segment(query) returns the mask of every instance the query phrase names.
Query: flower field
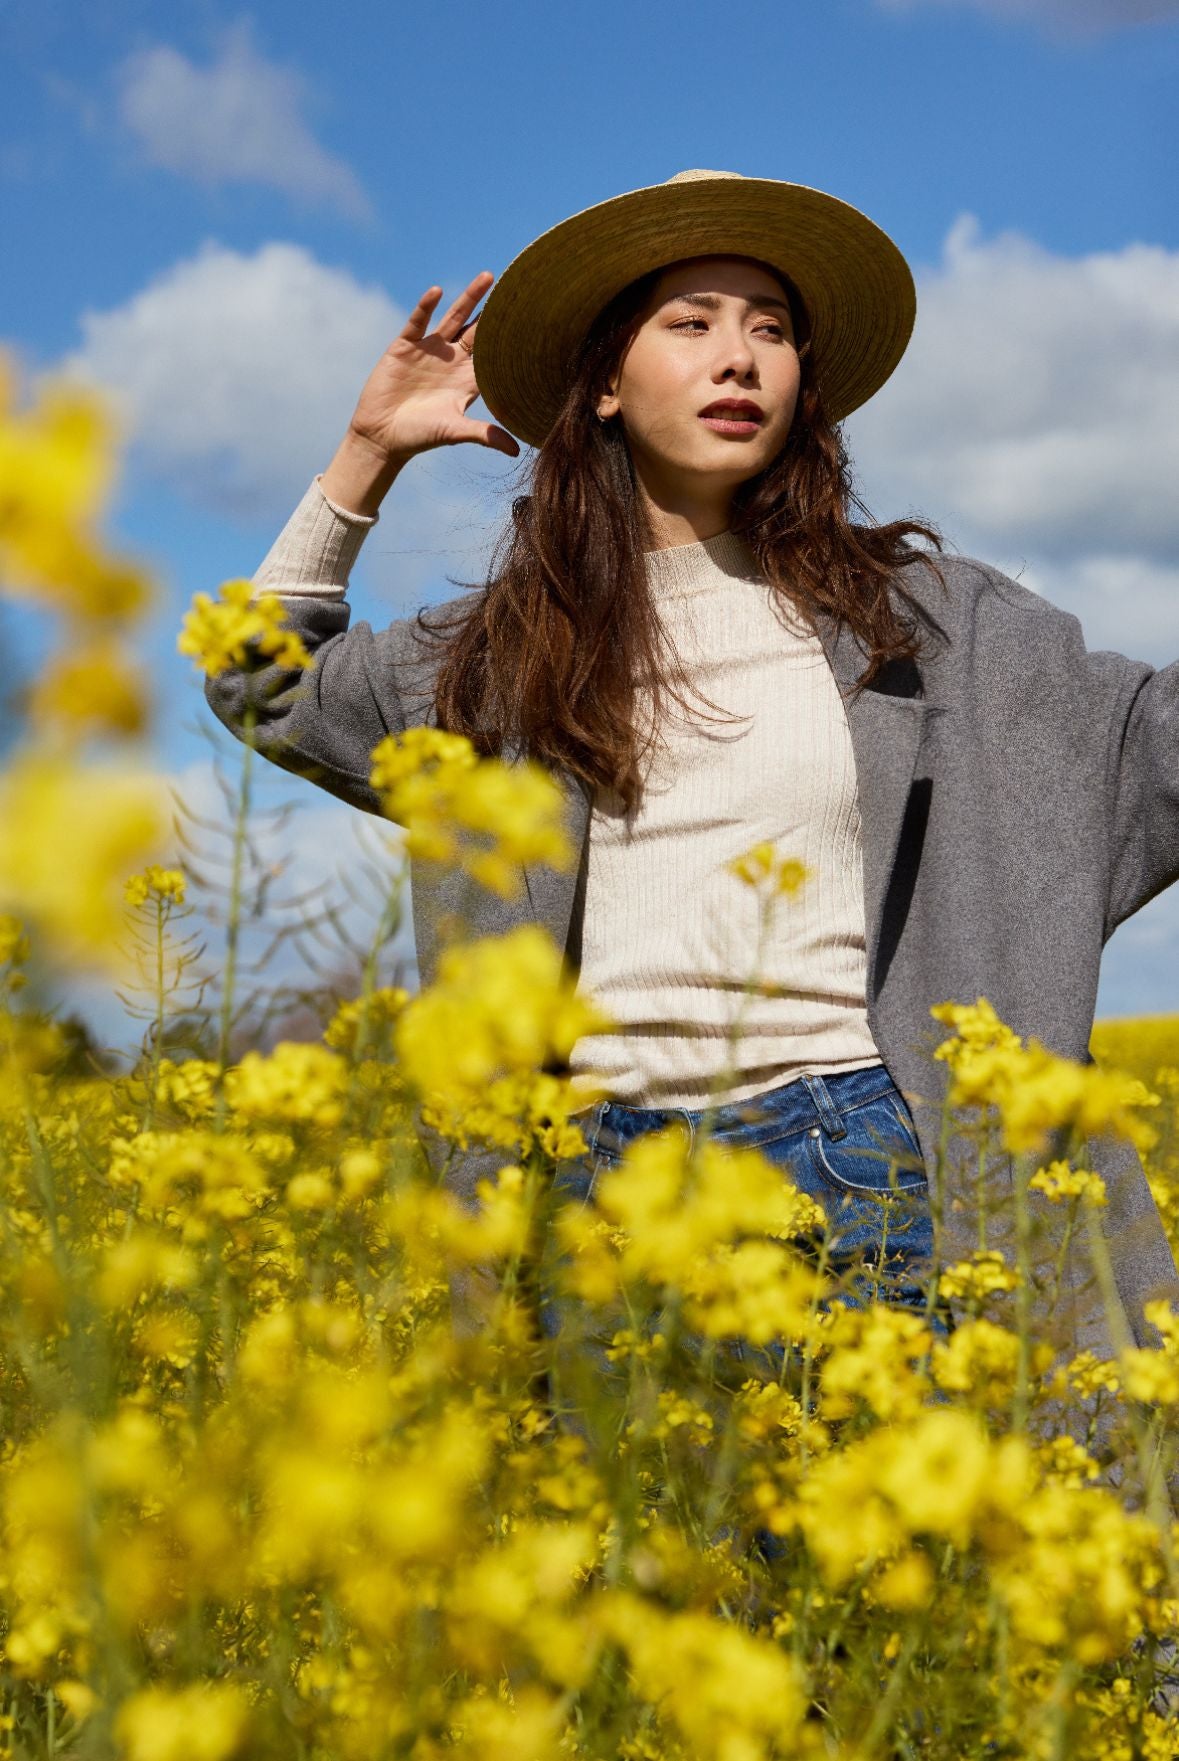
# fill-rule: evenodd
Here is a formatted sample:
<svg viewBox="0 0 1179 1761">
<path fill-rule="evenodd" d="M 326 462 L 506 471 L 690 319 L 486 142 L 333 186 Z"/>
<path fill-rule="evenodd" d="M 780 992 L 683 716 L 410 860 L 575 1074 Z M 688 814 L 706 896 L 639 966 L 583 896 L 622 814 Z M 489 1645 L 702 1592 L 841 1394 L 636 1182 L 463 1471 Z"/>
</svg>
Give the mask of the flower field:
<svg viewBox="0 0 1179 1761">
<path fill-rule="evenodd" d="M 137 1761 L 558 1761 L 744 1761 L 1010 1757 L 1063 1761 L 1166 1761 L 1179 1751 L 1177 1460 L 1179 1313 L 1150 1304 L 1157 1345 L 1062 1356 L 1026 1325 L 1036 1243 L 1084 1242 L 1098 1290 L 1108 1288 L 1100 1176 L 1054 1151 L 1062 1134 L 1117 1134 L 1137 1144 L 1172 1243 L 1179 1245 L 1179 1021 L 1099 1023 L 1084 1067 L 1022 1042 L 981 998 L 941 1006 L 948 1118 L 1010 1156 L 1020 1224 L 1011 1256 L 987 1247 L 931 1277 L 927 1313 L 842 1303 L 820 1211 L 762 1156 L 664 1132 L 638 1141 L 585 1205 L 558 1201 L 553 1171 L 584 1151 L 571 1083 L 551 1071 L 603 1018 L 563 977 L 559 952 L 538 928 L 446 950 L 436 983 L 415 995 L 379 979 L 389 905 L 353 995 L 325 996 L 322 1035 L 244 1051 L 235 1041 L 255 754 L 243 750 L 216 1007 L 186 1050 L 188 932 L 204 869 L 177 844 L 160 783 L 119 758 L 148 719 L 132 642 L 155 585 L 101 538 L 115 448 L 102 411 L 65 386 L 22 408 L 10 374 L 0 410 L 0 587 L 43 611 L 57 645 L 23 695 L 20 731 L 0 778 L 0 1677 L 0 1754 Z M 372 780 L 418 858 L 466 865 L 473 884 L 510 894 L 522 862 L 567 862 L 556 786 L 541 772 L 477 758 L 464 740 L 423 729 L 375 749 Z M 143 1047 L 129 1070 L 104 1069 L 35 998 L 37 961 L 105 973 L 142 1006 Z M 195 602 L 177 638 L 206 673 L 260 653 L 302 663 L 280 608 L 234 583 Z M 502 1166 L 468 1207 L 430 1169 L 417 1119 L 455 1147 L 493 1146 Z M 806 875 L 759 847 L 740 866 L 766 911 L 787 908 Z M 570 1322 L 554 1341 L 537 1313 L 541 1261 L 561 1283 Z M 944 1341 L 926 1323 L 935 1301 L 953 1295 L 965 1316 Z M 456 1325 L 458 1290 L 479 1290 L 477 1324 Z M 1089 1416 L 1079 1435 L 1052 1421 L 1064 1401 Z"/>
</svg>

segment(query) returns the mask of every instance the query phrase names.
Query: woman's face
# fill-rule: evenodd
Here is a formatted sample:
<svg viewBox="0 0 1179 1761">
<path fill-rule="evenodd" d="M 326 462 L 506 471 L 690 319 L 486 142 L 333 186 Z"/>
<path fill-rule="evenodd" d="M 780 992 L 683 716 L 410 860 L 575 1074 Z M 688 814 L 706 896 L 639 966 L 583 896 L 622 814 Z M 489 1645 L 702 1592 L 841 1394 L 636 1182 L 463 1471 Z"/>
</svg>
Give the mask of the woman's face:
<svg viewBox="0 0 1179 1761">
<path fill-rule="evenodd" d="M 800 367 L 785 290 L 775 275 L 747 257 L 714 255 L 683 261 L 663 270 L 651 292 L 639 326 L 596 410 L 604 420 L 619 415 L 638 474 L 659 496 L 732 489 L 764 469 L 784 445 L 793 420 L 800 387 Z M 709 406 L 733 399 L 753 405 L 742 420 L 740 411 L 709 413 Z"/>
</svg>

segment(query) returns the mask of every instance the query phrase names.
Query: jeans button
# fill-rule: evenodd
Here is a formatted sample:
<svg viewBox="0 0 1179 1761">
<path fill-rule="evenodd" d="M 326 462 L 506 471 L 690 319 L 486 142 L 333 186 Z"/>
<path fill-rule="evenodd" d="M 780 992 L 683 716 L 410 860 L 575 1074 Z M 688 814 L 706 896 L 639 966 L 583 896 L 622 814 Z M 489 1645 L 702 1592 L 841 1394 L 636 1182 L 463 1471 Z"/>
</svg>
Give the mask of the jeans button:
<svg viewBox="0 0 1179 1761">
<path fill-rule="evenodd" d="M 809 1135 L 814 1138 L 820 1137 L 821 1132 L 819 1127 L 811 1127 L 809 1130 Z"/>
</svg>

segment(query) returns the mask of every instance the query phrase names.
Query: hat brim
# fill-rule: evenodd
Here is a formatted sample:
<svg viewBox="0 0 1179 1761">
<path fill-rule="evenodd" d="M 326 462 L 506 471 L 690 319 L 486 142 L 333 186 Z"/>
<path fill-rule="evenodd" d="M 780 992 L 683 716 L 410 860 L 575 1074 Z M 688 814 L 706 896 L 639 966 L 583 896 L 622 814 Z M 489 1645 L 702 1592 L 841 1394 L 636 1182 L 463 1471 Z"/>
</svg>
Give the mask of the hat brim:
<svg viewBox="0 0 1179 1761">
<path fill-rule="evenodd" d="M 685 258 L 715 254 L 754 256 L 786 272 L 806 303 L 812 327 L 812 351 L 825 410 L 837 422 L 870 398 L 892 373 L 907 346 L 916 317 L 916 291 L 908 263 L 888 235 L 856 208 L 826 193 L 779 180 L 723 175 L 675 180 L 631 191 L 583 210 L 543 233 L 510 262 L 489 293 L 475 330 L 473 364 L 479 392 L 495 419 L 527 445 L 542 446 L 564 399 L 575 352 L 594 318 L 622 288 L 646 272 Z"/>
</svg>

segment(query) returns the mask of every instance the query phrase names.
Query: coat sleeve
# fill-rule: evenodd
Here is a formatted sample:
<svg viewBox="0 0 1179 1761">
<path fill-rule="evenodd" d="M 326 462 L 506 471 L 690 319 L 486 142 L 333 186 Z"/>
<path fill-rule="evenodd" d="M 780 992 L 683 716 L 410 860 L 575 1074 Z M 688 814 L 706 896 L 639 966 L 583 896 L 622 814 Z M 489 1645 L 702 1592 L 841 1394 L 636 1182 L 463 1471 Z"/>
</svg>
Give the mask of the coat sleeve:
<svg viewBox="0 0 1179 1761">
<path fill-rule="evenodd" d="M 1114 653 L 1094 652 L 1087 655 L 1091 680 L 1099 686 L 1109 734 L 1107 761 L 1108 886 L 1105 936 L 1179 878 L 1179 660 L 1159 669 Z"/>
<path fill-rule="evenodd" d="M 239 739 L 244 739 L 247 709 L 253 707 L 255 722 L 253 744 L 267 759 L 365 811 L 380 813 L 379 798 L 369 783 L 371 751 L 387 733 L 403 731 L 406 726 L 400 676 L 412 629 L 412 620 L 401 620 L 376 633 L 366 621 L 351 625 L 349 604 L 341 598 L 320 598 L 304 594 L 282 598 L 287 620 L 314 657 L 311 668 L 286 668 L 255 655 L 253 665 L 226 670 L 205 680 L 205 696 L 215 715 Z"/>
</svg>

